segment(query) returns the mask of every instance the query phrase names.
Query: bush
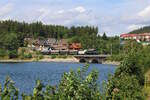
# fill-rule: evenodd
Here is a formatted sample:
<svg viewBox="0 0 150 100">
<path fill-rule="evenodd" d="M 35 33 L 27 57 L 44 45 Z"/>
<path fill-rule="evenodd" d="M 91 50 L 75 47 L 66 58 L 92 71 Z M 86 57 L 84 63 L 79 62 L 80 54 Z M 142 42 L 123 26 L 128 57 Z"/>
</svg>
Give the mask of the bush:
<svg viewBox="0 0 150 100">
<path fill-rule="evenodd" d="M 45 57 L 43 55 L 38 55 L 40 56 L 37 58 L 42 59 Z"/>
<path fill-rule="evenodd" d="M 134 53 L 132 52 L 130 53 L 124 57 L 124 59 L 121 63 L 119 67 L 119 69 L 118 67 L 115 73 L 115 77 L 118 77 L 120 75 L 125 75 L 123 76 L 127 75 L 131 75 L 132 77 L 132 75 L 136 76 L 137 79 L 141 85 L 144 85 L 144 70 L 142 66 L 139 62 L 141 61 L 139 61 L 140 59 L 140 55 L 139 57 L 138 53 Z"/>
<path fill-rule="evenodd" d="M 9 51 L 9 56 L 10 60 L 12 58 L 17 58 L 18 57 L 18 53 L 17 50 L 11 50 L 13 51 Z"/>
<path fill-rule="evenodd" d="M 2 49 L 0 49 L 0 57 L 3 57 L 7 55 L 7 54 L 6 50 Z"/>
<path fill-rule="evenodd" d="M 8 76 L 5 81 L 4 87 L 3 91 L 1 85 L 0 86 L 0 94 L 1 100 L 18 100 L 18 94 L 19 94 L 18 90 L 14 85 L 14 83 Z"/>
<path fill-rule="evenodd" d="M 133 76 L 128 75 L 124 76 L 124 75 L 119 76 L 121 77 L 113 77 L 108 80 L 107 85 L 105 97 L 108 100 L 145 100 L 145 96 L 142 90 L 142 86 L 140 85 L 138 80 L 137 80 L 136 76 L 131 75 Z"/>
<path fill-rule="evenodd" d="M 30 53 L 28 54 L 24 54 L 24 58 L 30 58 L 28 59 L 32 58 L 32 54 Z"/>
<path fill-rule="evenodd" d="M 71 71 L 68 73 L 64 73 L 64 74 L 61 81 L 60 82 L 58 89 L 59 97 L 59 99 L 70 100 L 68 99 L 77 100 L 100 100 L 100 92 L 98 86 L 97 87 L 98 72 L 94 70 L 91 72 L 86 76 L 86 71 L 87 73 L 88 66 L 84 66 L 82 70 L 78 69 L 78 71 L 77 72 Z"/>
<path fill-rule="evenodd" d="M 142 90 L 144 83 L 144 71 L 142 66 L 140 62 L 141 57 L 138 52 L 136 53 L 132 51 L 130 52 L 128 52 L 128 53 L 124 58 L 120 65 L 117 69 L 114 75 L 108 80 L 106 88 L 106 98 L 109 100 L 109 99 L 118 100 L 125 100 L 123 99 L 132 100 L 145 100 L 145 97 Z"/>
<path fill-rule="evenodd" d="M 51 55 L 51 59 L 55 59 L 56 57 L 56 55 Z"/>
</svg>

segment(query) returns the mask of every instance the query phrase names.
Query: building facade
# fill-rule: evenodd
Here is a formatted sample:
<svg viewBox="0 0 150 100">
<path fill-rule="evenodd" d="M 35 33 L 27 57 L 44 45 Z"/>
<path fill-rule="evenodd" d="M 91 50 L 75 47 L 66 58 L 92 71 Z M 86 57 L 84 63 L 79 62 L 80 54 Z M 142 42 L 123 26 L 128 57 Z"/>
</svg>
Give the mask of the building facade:
<svg viewBox="0 0 150 100">
<path fill-rule="evenodd" d="M 121 34 L 120 37 L 121 39 L 126 40 L 135 40 L 139 43 L 143 43 L 141 44 L 146 45 L 150 44 L 150 33 L 145 33 L 141 34 Z"/>
</svg>

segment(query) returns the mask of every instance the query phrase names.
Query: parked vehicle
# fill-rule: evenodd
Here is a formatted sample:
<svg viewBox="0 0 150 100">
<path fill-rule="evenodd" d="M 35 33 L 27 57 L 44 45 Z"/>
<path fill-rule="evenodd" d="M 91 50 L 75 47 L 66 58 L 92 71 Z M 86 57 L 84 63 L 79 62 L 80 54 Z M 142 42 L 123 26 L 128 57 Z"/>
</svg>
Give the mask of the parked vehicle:
<svg viewBox="0 0 150 100">
<path fill-rule="evenodd" d="M 89 49 L 84 53 L 87 55 L 98 55 L 98 51 L 94 49 Z"/>
<path fill-rule="evenodd" d="M 69 50 L 68 52 L 68 50 L 59 50 L 59 54 L 62 55 L 68 55 Z"/>
<path fill-rule="evenodd" d="M 50 54 L 51 48 L 50 47 L 46 48 L 46 47 L 42 49 L 41 52 L 42 54 L 46 55 Z"/>
<path fill-rule="evenodd" d="M 84 55 L 87 51 L 88 50 L 81 50 L 83 51 L 78 51 L 79 56 L 80 55 Z"/>
</svg>

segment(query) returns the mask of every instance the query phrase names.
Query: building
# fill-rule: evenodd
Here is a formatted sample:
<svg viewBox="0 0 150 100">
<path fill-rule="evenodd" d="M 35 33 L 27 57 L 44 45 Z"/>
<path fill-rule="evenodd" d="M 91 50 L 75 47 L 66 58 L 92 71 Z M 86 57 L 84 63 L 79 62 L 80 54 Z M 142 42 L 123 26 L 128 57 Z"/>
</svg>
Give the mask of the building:
<svg viewBox="0 0 150 100">
<path fill-rule="evenodd" d="M 136 41 L 145 45 L 150 44 L 150 33 L 145 33 L 141 34 L 121 34 L 120 37 L 122 40 L 130 40 L 128 39 L 132 40 L 136 40 Z"/>
<path fill-rule="evenodd" d="M 53 50 L 68 50 L 68 43 L 66 39 L 60 39 L 62 40 L 57 40 L 56 43 L 55 43 L 52 45 L 51 46 Z"/>
<path fill-rule="evenodd" d="M 69 45 L 67 39 L 63 39 L 57 40 L 54 38 L 38 39 L 34 39 L 30 38 L 32 39 L 26 39 L 27 43 L 28 43 L 28 47 L 35 51 L 39 51 L 43 53 L 44 54 L 60 54 L 64 55 L 67 54 L 74 55 L 78 54 L 78 51 L 81 50 L 82 46 L 81 47 L 81 43 L 70 43 Z"/>
<path fill-rule="evenodd" d="M 81 48 L 81 43 L 73 43 L 69 44 L 69 50 L 80 50 Z"/>
</svg>

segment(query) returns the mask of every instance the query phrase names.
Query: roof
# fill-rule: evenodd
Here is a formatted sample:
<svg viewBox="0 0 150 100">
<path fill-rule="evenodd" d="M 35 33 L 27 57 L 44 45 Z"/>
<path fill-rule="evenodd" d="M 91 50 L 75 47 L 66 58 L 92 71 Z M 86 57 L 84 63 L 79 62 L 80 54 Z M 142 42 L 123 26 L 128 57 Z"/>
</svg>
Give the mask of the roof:
<svg viewBox="0 0 150 100">
<path fill-rule="evenodd" d="M 121 34 L 120 37 L 129 37 L 142 36 L 150 36 L 150 33 L 144 33 L 142 34 Z"/>
<path fill-rule="evenodd" d="M 57 41 L 57 44 L 61 44 L 64 45 L 68 44 L 67 39 L 61 39 Z"/>
<path fill-rule="evenodd" d="M 56 43 L 56 39 L 54 38 L 48 38 L 46 42 L 48 43 L 46 44 L 52 44 Z"/>
<path fill-rule="evenodd" d="M 72 49 L 81 49 L 81 43 L 71 43 L 73 44 L 69 44 L 69 48 Z"/>
</svg>

